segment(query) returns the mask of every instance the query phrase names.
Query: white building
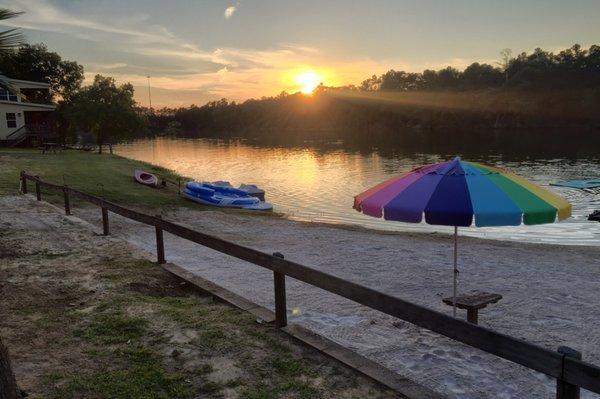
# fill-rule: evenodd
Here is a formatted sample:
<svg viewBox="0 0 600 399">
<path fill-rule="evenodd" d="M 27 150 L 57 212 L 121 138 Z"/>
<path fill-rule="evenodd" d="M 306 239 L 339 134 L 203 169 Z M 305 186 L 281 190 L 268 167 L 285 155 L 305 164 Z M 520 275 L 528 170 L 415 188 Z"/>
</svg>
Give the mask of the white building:
<svg viewBox="0 0 600 399">
<path fill-rule="evenodd" d="M 41 141 L 54 138 L 56 134 L 53 113 L 55 106 L 50 103 L 50 85 L 46 83 L 5 78 L 15 90 L 15 94 L 0 88 L 0 143 L 7 145 L 15 145 L 28 139 Z"/>
</svg>

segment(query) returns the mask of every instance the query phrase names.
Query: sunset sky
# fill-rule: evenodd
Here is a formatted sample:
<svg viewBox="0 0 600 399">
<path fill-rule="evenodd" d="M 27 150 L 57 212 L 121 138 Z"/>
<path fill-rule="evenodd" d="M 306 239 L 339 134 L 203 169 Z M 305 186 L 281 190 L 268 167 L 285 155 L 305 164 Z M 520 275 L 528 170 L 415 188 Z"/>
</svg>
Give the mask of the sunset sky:
<svg viewBox="0 0 600 399">
<path fill-rule="evenodd" d="M 238 100 L 301 90 L 317 78 L 327 85 L 358 84 L 372 74 L 379 74 L 391 68 L 413 71 L 450 65 L 461 68 L 474 61 L 497 62 L 502 48 L 511 48 L 516 53 L 539 47 L 551 50 L 563 49 L 576 42 L 586 46 L 600 41 L 600 0 L 574 0 L 569 2 L 552 0 L 489 1 L 481 0 L 425 1 L 378 0 L 364 1 L 205 0 L 169 1 L 131 0 L 123 1 L 101 0 L 90 1 L 0 0 L 0 6 L 26 12 L 23 16 L 10 21 L 10 25 L 22 27 L 29 43 L 42 42 L 65 58 L 75 60 L 84 65 L 87 79 L 98 73 L 115 77 L 120 82 L 130 81 L 136 88 L 136 97 L 143 106 L 148 104 L 146 75 L 151 76 L 153 106 L 199 104 L 222 97 Z"/>
</svg>

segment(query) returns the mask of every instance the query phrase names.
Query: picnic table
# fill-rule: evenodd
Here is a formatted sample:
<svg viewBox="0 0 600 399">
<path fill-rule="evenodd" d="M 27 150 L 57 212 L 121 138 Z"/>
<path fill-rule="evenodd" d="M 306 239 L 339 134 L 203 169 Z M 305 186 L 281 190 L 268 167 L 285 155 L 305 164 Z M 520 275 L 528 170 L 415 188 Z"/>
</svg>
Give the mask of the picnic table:
<svg viewBox="0 0 600 399">
<path fill-rule="evenodd" d="M 44 154 L 47 152 L 52 151 L 53 151 L 55 154 L 57 149 L 61 149 L 60 145 L 58 143 L 50 142 L 45 142 L 39 147 L 41 150 L 43 155 Z"/>
<path fill-rule="evenodd" d="M 460 309 L 467 309 L 467 321 L 468 321 L 474 324 L 478 324 L 478 311 L 493 303 L 497 303 L 502 297 L 501 295 L 492 293 L 482 292 L 474 292 L 474 293 L 459 295 L 456 298 L 456 307 Z M 442 298 L 444 303 L 450 306 L 453 306 L 453 297 Z"/>
</svg>

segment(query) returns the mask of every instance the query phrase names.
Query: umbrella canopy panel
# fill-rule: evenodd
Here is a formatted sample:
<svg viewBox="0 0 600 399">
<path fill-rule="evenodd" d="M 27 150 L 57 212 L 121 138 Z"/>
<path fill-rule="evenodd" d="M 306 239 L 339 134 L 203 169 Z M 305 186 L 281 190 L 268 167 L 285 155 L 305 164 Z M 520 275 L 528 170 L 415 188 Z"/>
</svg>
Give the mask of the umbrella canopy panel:
<svg viewBox="0 0 600 399">
<path fill-rule="evenodd" d="M 356 196 L 354 202 L 354 208 L 369 216 L 380 217 L 389 220 L 417 223 L 421 222 L 424 214 L 427 224 L 470 227 L 474 222 L 477 227 L 516 225 L 523 223 L 527 225 L 550 223 L 568 218 L 571 214 L 571 205 L 565 200 L 557 195 L 505 170 L 473 162 L 466 162 L 457 157 L 453 160 L 421 167 L 386 181 Z"/>
</svg>

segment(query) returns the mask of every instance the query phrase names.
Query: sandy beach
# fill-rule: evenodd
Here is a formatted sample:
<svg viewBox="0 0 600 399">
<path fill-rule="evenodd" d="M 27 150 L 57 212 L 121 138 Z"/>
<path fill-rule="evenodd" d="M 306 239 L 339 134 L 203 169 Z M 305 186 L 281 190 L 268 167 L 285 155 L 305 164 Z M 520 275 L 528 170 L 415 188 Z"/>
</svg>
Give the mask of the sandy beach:
<svg viewBox="0 0 600 399">
<path fill-rule="evenodd" d="M 585 360 L 600 364 L 600 334 L 597 304 L 600 287 L 600 248 L 574 247 L 494 241 L 460 237 L 459 292 L 479 290 L 501 294 L 504 299 L 480 312 L 480 324 L 553 350 L 564 344 L 582 352 Z M 452 309 L 440 301 L 452 291 L 452 241 L 448 235 L 385 233 L 361 229 L 295 222 L 281 218 L 248 216 L 239 214 L 181 209 L 164 212 L 163 217 L 219 237 L 268 252 L 282 252 L 286 258 L 449 314 Z M 288 281 L 288 310 L 290 322 L 302 324 L 424 385 L 452 398 L 545 398 L 554 395 L 555 381 L 524 368 L 296 281 Z M 166 256 L 168 261 L 178 264 L 265 307 L 273 308 L 272 274 L 258 267 L 166 234 Z M 155 242 L 154 229 L 111 214 L 111 232 L 153 255 Z M 100 227 L 100 213 L 98 209 L 85 208 L 76 210 L 77 215 Z M 596 397 L 585 391 L 583 397 Z"/>
</svg>

